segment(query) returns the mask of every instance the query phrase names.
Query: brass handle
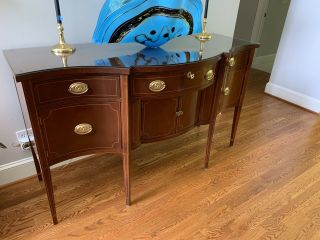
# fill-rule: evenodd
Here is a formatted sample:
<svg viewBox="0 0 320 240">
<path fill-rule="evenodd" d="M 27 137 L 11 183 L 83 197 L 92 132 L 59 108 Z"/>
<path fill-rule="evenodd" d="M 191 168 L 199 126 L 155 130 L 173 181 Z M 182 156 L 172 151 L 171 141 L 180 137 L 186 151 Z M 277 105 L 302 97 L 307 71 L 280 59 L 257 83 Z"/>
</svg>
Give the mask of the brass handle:
<svg viewBox="0 0 320 240">
<path fill-rule="evenodd" d="M 83 124 L 80 124 L 76 126 L 75 125 L 74 131 L 76 134 L 81 135 L 86 135 L 92 132 L 93 128 L 92 125 L 85 123 L 81 123 Z"/>
<path fill-rule="evenodd" d="M 87 84 L 82 82 L 78 82 L 71 84 L 69 87 L 68 91 L 72 94 L 76 95 L 80 95 L 86 93 L 89 89 Z"/>
<path fill-rule="evenodd" d="M 191 73 L 193 72 L 189 72 L 188 71 L 187 76 L 189 79 L 194 79 L 195 78 L 195 74 Z"/>
<path fill-rule="evenodd" d="M 224 95 L 226 96 L 230 95 L 230 89 L 231 88 L 227 87 L 223 90 Z"/>
<path fill-rule="evenodd" d="M 206 79 L 209 81 L 211 81 L 213 78 L 214 80 L 215 74 L 213 70 L 209 70 L 206 74 Z"/>
<path fill-rule="evenodd" d="M 183 115 L 185 113 L 182 111 L 178 111 L 177 113 L 176 111 L 176 116 L 179 117 Z"/>
<path fill-rule="evenodd" d="M 228 63 L 230 67 L 234 67 L 236 63 L 235 59 L 236 58 L 232 57 L 228 59 Z"/>
<path fill-rule="evenodd" d="M 160 80 L 154 80 L 156 81 L 152 81 L 149 85 L 149 89 L 153 92 L 159 92 L 163 91 L 166 87 L 166 83 L 164 81 Z"/>
</svg>

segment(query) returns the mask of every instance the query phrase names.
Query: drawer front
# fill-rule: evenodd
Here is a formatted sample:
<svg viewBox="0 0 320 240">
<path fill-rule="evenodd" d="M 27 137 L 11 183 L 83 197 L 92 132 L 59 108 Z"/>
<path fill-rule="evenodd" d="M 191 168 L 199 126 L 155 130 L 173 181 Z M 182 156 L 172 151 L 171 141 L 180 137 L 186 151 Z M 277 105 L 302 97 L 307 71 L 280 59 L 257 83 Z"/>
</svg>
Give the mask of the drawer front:
<svg viewBox="0 0 320 240">
<path fill-rule="evenodd" d="M 120 103 L 116 102 L 111 102 L 109 103 L 75 105 L 65 106 L 57 108 L 49 109 L 44 112 L 40 113 L 40 119 L 43 139 L 46 146 L 46 155 L 51 163 L 68 156 L 79 156 L 83 153 L 92 153 L 100 151 L 118 152 L 121 148 L 121 132 Z"/>
<path fill-rule="evenodd" d="M 231 53 L 227 61 L 227 67 L 230 69 L 235 70 L 239 69 L 246 68 L 246 67 L 248 63 L 249 54 L 249 50 L 245 50 L 245 51 Z"/>
<path fill-rule="evenodd" d="M 240 69 L 242 70 L 231 71 L 227 73 L 227 78 L 222 89 L 222 109 L 225 109 L 230 107 L 234 107 L 238 102 L 240 98 L 245 75 L 246 69 Z"/>
<path fill-rule="evenodd" d="M 217 66 L 216 62 L 213 63 L 209 64 L 208 63 L 200 65 L 199 64 L 194 68 L 191 64 L 189 67 L 179 71 L 174 72 L 168 71 L 164 73 L 162 72 L 153 73 L 153 72 L 142 75 L 132 77 L 132 96 L 149 96 L 160 95 L 166 96 L 171 93 L 176 93 L 187 90 L 194 89 L 199 89 L 204 88 L 211 85 L 215 82 L 216 78 Z"/>
<path fill-rule="evenodd" d="M 106 76 L 100 77 L 96 77 L 81 79 L 77 79 L 63 80 L 43 82 L 37 83 L 35 86 L 35 92 L 37 101 L 41 104 L 66 99 L 79 97 L 83 96 L 88 97 L 94 97 L 99 98 L 103 97 L 114 98 L 120 98 L 119 77 Z"/>
</svg>

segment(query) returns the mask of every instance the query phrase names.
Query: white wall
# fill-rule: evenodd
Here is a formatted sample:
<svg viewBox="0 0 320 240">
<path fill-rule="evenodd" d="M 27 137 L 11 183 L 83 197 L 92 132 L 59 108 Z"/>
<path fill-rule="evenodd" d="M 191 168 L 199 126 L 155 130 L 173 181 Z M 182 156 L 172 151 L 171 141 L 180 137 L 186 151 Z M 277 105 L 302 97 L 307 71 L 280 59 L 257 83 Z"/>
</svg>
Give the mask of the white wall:
<svg viewBox="0 0 320 240">
<path fill-rule="evenodd" d="M 267 11 L 267 16 L 265 20 L 261 37 L 260 41 L 261 45 L 257 52 L 257 56 L 264 56 L 274 54 L 276 53 L 278 48 L 286 18 L 289 6 L 290 6 L 290 0 L 269 0 L 269 3 Z"/>
<path fill-rule="evenodd" d="M 54 5 L 54 0 L 0 0 L 0 27 L 1 31 L 0 44 L 0 50 L 4 49 L 28 47 L 52 45 L 58 41 L 57 36 Z M 15 132 L 24 128 L 22 117 L 19 106 L 11 73 L 2 53 L 0 51 L 0 141 L 6 145 L 8 149 L 0 149 L 0 166 L 4 164 L 24 158 L 29 157 L 30 151 L 23 151 L 19 148 L 11 147 L 16 140 Z M 90 42 L 92 34 L 100 8 L 104 1 L 100 0 L 91 1 L 85 0 L 69 1 L 65 0 L 61 0 L 61 7 L 64 17 L 66 37 L 68 41 L 73 43 Z"/>
<path fill-rule="evenodd" d="M 250 41 L 252 38 L 253 30 L 256 17 L 257 11 L 259 4 L 259 0 L 241 0 L 239 7 L 239 10 L 236 23 L 234 35 L 237 38 L 246 40 Z"/>
<path fill-rule="evenodd" d="M 54 0 L 0 0 L 0 27 L 1 31 L 0 44 L 0 50 L 6 49 L 53 45 L 57 42 L 57 37 L 55 17 Z M 3 56 L 2 52 L 0 52 L 0 141 L 7 145 L 8 149 L 0 150 L 0 176 L 1 170 L 10 168 L 12 162 L 31 156 L 29 152 L 25 152 L 10 145 L 16 141 L 15 132 L 24 128 L 24 126 L 10 70 Z M 92 34 L 99 12 L 104 0 L 75 0 L 71 1 L 65 0 L 60 0 L 61 10 L 64 17 L 65 36 L 68 43 L 77 43 L 90 42 Z M 209 19 L 209 31 L 214 31 L 221 34 L 232 36 L 234 31 L 235 23 L 239 4 L 239 0 L 215 0 L 210 2 Z M 30 159 L 24 162 L 32 163 Z M 1 186 L 2 179 L 0 179 Z"/>
<path fill-rule="evenodd" d="M 320 40 L 320 13 L 319 15 L 320 4 L 320 0 L 310 0 L 307 2 L 299 0 L 292 0 L 291 3 L 275 62 L 270 81 L 266 88 L 266 92 L 270 94 L 311 110 L 320 113 L 320 76 L 319 72 Z"/>
<path fill-rule="evenodd" d="M 235 28 L 235 25 L 238 13 L 239 8 L 240 0 L 210 0 L 208 16 L 208 32 L 213 32 L 228 36 L 233 36 Z M 202 0 L 204 4 L 205 1 L 206 0 Z"/>
</svg>

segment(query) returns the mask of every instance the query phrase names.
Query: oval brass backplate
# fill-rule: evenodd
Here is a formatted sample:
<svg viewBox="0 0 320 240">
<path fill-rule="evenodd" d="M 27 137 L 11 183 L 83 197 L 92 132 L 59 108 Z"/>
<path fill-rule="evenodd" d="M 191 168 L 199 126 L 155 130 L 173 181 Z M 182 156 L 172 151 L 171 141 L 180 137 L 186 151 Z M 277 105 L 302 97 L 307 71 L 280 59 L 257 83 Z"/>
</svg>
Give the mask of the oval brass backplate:
<svg viewBox="0 0 320 240">
<path fill-rule="evenodd" d="M 76 126 L 75 125 L 74 131 L 76 134 L 81 135 L 86 135 L 92 132 L 93 128 L 92 125 L 85 123 L 81 123 L 83 124 L 80 124 Z"/>
<path fill-rule="evenodd" d="M 156 81 L 152 81 L 149 85 L 149 89 L 153 92 L 159 92 L 163 91 L 166 87 L 166 83 L 164 81 L 160 80 L 154 80 Z"/>
<path fill-rule="evenodd" d="M 228 87 L 226 87 L 223 92 L 224 92 L 225 97 L 226 96 L 230 95 L 230 88 Z"/>
<path fill-rule="evenodd" d="M 78 82 L 74 83 L 70 85 L 68 90 L 71 94 L 80 95 L 86 93 L 89 89 L 87 84 L 82 82 Z"/>
<path fill-rule="evenodd" d="M 209 70 L 206 74 L 206 79 L 209 81 L 213 80 L 215 76 L 215 74 L 213 70 Z"/>
<path fill-rule="evenodd" d="M 234 67 L 236 63 L 236 62 L 234 57 L 230 57 L 232 58 L 229 58 L 228 62 L 230 67 Z"/>
</svg>

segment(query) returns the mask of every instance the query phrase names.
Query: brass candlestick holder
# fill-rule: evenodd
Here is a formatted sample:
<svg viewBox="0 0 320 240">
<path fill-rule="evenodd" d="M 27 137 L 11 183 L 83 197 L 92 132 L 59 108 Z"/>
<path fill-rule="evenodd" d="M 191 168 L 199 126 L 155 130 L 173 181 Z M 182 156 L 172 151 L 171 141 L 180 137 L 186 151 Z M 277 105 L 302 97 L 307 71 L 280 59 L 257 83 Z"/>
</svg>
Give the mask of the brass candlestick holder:
<svg viewBox="0 0 320 240">
<path fill-rule="evenodd" d="M 207 33 L 207 25 L 208 21 L 207 18 L 204 18 L 203 21 L 203 28 L 202 33 L 199 34 L 195 36 L 199 41 L 204 42 L 211 40 L 212 37 L 211 34 Z"/>
<path fill-rule="evenodd" d="M 64 33 L 64 29 L 62 23 L 58 23 L 58 29 L 59 39 L 59 43 L 56 45 L 51 49 L 52 53 L 53 53 L 58 56 L 66 56 L 70 55 L 74 53 L 76 49 L 71 46 L 65 42 Z"/>
</svg>

